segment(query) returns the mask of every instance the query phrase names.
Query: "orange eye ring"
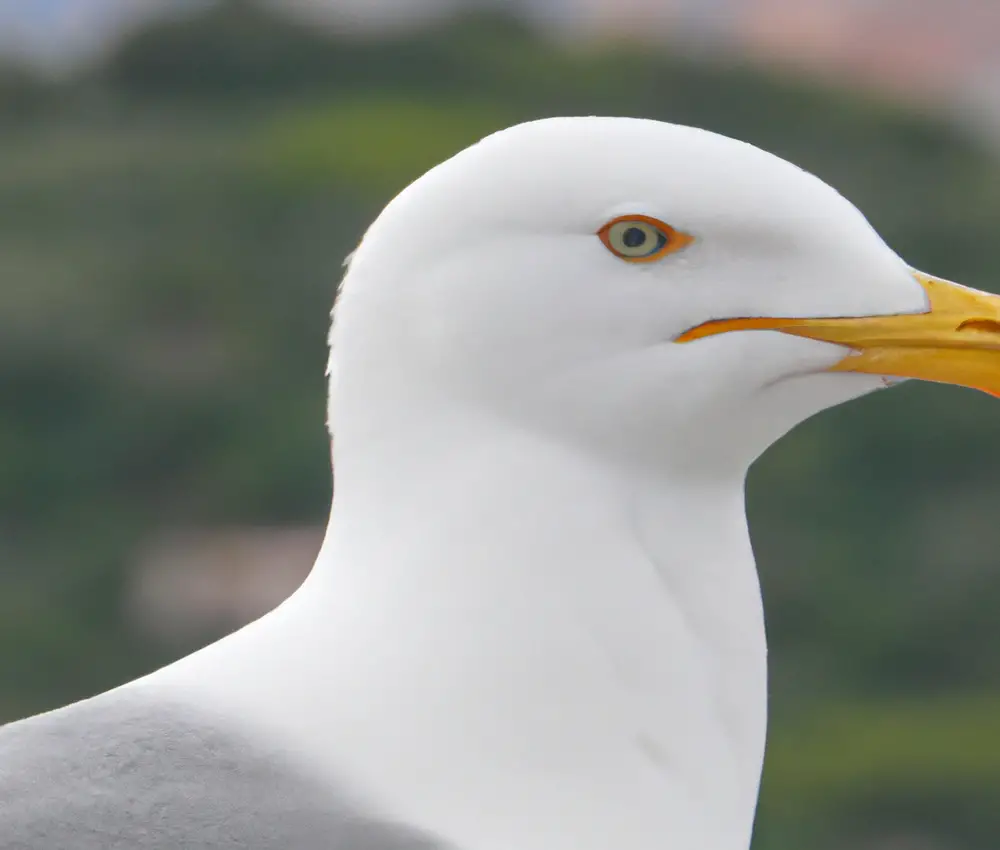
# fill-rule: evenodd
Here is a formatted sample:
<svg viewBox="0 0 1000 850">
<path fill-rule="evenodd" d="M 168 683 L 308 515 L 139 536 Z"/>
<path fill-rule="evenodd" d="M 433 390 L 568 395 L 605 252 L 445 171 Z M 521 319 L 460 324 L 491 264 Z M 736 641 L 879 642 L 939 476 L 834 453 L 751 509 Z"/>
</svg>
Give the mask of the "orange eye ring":
<svg viewBox="0 0 1000 850">
<path fill-rule="evenodd" d="M 614 218 L 601 227 L 597 234 L 606 248 L 619 258 L 631 263 L 645 263 L 658 261 L 667 255 L 677 252 L 694 241 L 694 237 L 676 229 L 654 217 L 638 214 L 628 214 Z"/>
</svg>

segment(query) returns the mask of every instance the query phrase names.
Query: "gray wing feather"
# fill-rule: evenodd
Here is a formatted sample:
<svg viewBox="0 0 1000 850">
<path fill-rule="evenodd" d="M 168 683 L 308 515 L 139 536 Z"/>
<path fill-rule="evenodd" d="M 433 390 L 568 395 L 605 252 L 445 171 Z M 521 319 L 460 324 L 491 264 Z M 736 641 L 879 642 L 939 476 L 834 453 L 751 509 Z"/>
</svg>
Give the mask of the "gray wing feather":
<svg viewBox="0 0 1000 850">
<path fill-rule="evenodd" d="M 366 815 L 326 787 L 295 770 L 285 759 L 187 709 L 129 696 L 119 691 L 0 728 L 0 850 L 219 850 L 446 850 L 443 844 L 416 831 Z"/>
</svg>

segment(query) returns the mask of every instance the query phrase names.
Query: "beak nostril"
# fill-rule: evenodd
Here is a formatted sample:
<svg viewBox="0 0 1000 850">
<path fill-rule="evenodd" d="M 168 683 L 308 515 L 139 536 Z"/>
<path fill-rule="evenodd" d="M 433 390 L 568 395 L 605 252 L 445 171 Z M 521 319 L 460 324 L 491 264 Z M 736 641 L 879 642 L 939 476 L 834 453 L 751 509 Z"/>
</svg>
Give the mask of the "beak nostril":
<svg viewBox="0 0 1000 850">
<path fill-rule="evenodd" d="M 969 319 L 964 321 L 958 326 L 957 331 L 975 331 L 996 334 L 1000 334 L 1000 321 L 988 319 Z"/>
</svg>

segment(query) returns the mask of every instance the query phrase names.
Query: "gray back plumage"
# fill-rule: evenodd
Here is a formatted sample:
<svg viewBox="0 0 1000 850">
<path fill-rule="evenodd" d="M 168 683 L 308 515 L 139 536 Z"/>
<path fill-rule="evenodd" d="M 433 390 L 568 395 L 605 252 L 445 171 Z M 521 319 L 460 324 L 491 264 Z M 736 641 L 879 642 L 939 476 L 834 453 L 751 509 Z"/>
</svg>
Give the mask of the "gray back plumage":
<svg viewBox="0 0 1000 850">
<path fill-rule="evenodd" d="M 219 850 L 445 850 L 444 845 L 412 830 L 364 815 L 345 794 L 342 798 L 260 745 L 183 706 L 169 706 L 122 690 L 0 728 L 0 850 Z"/>
</svg>

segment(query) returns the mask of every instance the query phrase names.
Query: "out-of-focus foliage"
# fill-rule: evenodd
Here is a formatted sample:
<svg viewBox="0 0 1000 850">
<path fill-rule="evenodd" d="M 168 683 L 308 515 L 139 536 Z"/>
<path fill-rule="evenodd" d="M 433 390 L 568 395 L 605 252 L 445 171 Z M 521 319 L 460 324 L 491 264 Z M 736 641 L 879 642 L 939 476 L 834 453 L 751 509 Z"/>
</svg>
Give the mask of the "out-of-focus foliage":
<svg viewBox="0 0 1000 850">
<path fill-rule="evenodd" d="M 695 124 L 757 143 L 821 175 L 858 204 L 891 245 L 920 267 L 990 290 L 1000 274 L 1000 165 L 954 129 L 889 105 L 744 68 L 690 64 L 637 46 L 555 48 L 504 19 L 473 17 L 390 41 L 348 41 L 230 1 L 198 17 L 168 22 L 137 34 L 99 66 L 61 84 L 43 83 L 16 69 L 0 69 L 0 716 L 10 718 L 101 690 L 170 659 L 131 633 L 122 615 L 123 580 L 138 542 L 165 528 L 230 523 L 323 521 L 328 497 L 323 374 L 326 323 L 341 262 L 384 201 L 425 168 L 494 129 L 535 116 L 588 113 L 635 115 Z M 992 399 L 952 388 L 910 385 L 825 414 L 795 431 L 754 468 L 749 483 L 750 513 L 769 613 L 775 714 L 756 848 L 993 848 L 1000 830 L 1000 535 L 998 487 L 1000 409 Z"/>
</svg>

